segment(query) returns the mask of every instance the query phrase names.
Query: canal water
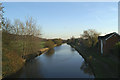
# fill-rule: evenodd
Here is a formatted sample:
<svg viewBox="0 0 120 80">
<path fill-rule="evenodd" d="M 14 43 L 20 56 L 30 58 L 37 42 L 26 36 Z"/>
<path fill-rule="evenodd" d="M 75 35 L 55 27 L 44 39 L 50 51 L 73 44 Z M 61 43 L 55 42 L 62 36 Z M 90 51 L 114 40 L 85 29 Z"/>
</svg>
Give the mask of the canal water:
<svg viewBox="0 0 120 80">
<path fill-rule="evenodd" d="M 79 53 L 68 45 L 67 44 L 63 44 L 63 45 L 56 47 L 55 48 L 48 51 L 48 52 L 41 55 L 37 57 L 31 61 L 25 64 L 25 66 L 15 75 L 14 76 L 14 77 L 19 78 L 94 78 L 94 76 L 91 69 L 88 64 L 87 64 Z"/>
</svg>

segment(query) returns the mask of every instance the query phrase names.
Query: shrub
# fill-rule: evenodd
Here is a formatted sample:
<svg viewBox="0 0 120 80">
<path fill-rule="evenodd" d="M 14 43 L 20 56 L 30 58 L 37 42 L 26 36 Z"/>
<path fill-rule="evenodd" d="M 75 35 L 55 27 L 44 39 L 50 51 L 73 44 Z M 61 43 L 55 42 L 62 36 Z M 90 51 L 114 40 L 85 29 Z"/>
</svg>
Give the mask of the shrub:
<svg viewBox="0 0 120 80">
<path fill-rule="evenodd" d="M 12 23 L 8 20 L 3 21 L 5 22 L 4 26 L 2 26 L 2 67 L 3 65 L 2 69 L 2 73 L 3 77 L 5 77 L 11 74 L 16 72 L 17 71 L 22 67 L 24 63 L 24 59 L 21 57 L 25 55 L 29 55 L 29 56 L 28 58 L 34 56 L 34 55 L 36 56 L 36 54 L 34 54 L 34 53 L 35 52 L 39 50 L 42 46 L 45 47 L 43 46 L 45 45 L 41 44 L 40 33 L 39 28 L 36 27 L 38 27 L 34 20 L 31 19 L 33 18 L 29 19 L 25 22 L 21 22 L 20 20 L 15 20 L 15 23 L 14 24 L 10 24 Z M 32 54 L 33 52 L 33 55 L 30 55 L 31 54 Z"/>
<path fill-rule="evenodd" d="M 81 37 L 84 41 L 83 42 L 84 45 L 89 48 L 94 47 L 96 46 L 94 45 L 96 45 L 98 41 L 98 37 L 100 34 L 100 33 L 93 29 L 87 29 L 89 30 L 85 30 L 81 36 Z"/>
<path fill-rule="evenodd" d="M 119 51 L 120 51 L 120 42 L 119 42 L 115 44 L 115 48 Z"/>
<path fill-rule="evenodd" d="M 52 40 L 48 40 L 47 42 L 46 40 L 45 47 L 51 48 L 50 49 L 54 48 L 54 42 Z"/>
<path fill-rule="evenodd" d="M 59 45 L 58 46 L 62 44 L 62 40 L 60 39 L 56 40 L 55 39 L 55 44 Z"/>
<path fill-rule="evenodd" d="M 88 57 L 89 61 L 92 61 L 93 57 L 91 56 Z"/>
<path fill-rule="evenodd" d="M 119 42 L 115 44 L 114 49 L 115 55 L 117 55 L 118 56 L 120 52 L 120 42 Z"/>
<path fill-rule="evenodd" d="M 2 77 L 5 77 L 10 75 L 14 73 L 20 69 L 21 69 L 24 64 L 24 61 L 21 56 L 20 56 L 14 51 L 4 50 L 3 48 L 3 52 L 4 52 L 2 56 L 3 57 L 2 60 Z"/>
</svg>

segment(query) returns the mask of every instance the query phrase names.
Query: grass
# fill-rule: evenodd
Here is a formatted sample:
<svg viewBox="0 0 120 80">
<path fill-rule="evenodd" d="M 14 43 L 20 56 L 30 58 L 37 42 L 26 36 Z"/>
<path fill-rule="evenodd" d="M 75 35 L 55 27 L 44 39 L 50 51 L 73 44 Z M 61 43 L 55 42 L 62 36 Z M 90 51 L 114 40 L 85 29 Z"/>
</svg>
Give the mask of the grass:
<svg viewBox="0 0 120 80">
<path fill-rule="evenodd" d="M 4 77 L 16 72 L 18 70 L 23 66 L 24 62 L 22 58 L 22 57 L 19 56 L 16 52 L 11 50 L 12 51 L 10 51 L 6 49 L 7 50 L 3 50 L 2 61 L 2 76 Z"/>
<path fill-rule="evenodd" d="M 23 58 L 22 57 L 22 56 L 27 55 L 29 55 L 31 57 L 37 54 L 34 53 L 36 52 L 40 49 L 44 47 L 45 42 L 44 41 L 40 41 L 39 39 L 34 40 L 30 39 L 25 40 L 27 39 L 22 40 L 20 35 L 19 37 L 20 38 L 16 40 L 13 38 L 17 37 L 13 35 L 10 36 L 8 35 L 10 34 L 4 34 L 3 32 L 3 36 L 2 39 L 3 37 L 2 46 L 2 77 L 6 77 L 16 72 L 20 69 L 21 69 L 25 62 Z M 24 47 L 24 52 L 23 50 Z M 12 39 L 11 37 L 12 36 Z"/>
<path fill-rule="evenodd" d="M 45 45 L 45 41 L 41 41 L 43 42 L 40 42 L 40 47 L 42 48 L 46 47 L 43 45 Z"/>
<path fill-rule="evenodd" d="M 113 55 L 103 56 L 97 53 L 97 49 L 95 48 L 91 49 L 87 49 L 86 47 L 86 49 L 81 46 L 79 46 L 76 44 L 71 44 L 69 45 L 74 46 L 75 49 L 84 57 L 87 62 L 89 62 L 92 68 L 96 78 L 114 78 L 118 77 L 118 60 L 115 59 L 118 58 L 114 56 L 113 58 Z M 89 60 L 90 56 L 92 56 L 91 60 Z"/>
</svg>

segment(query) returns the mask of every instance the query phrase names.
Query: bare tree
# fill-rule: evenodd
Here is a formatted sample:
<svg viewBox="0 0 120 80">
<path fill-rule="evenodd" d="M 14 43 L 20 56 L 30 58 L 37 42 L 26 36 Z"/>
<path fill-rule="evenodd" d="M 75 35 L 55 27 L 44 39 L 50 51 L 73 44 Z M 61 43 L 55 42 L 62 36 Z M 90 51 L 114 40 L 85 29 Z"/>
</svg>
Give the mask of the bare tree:
<svg viewBox="0 0 120 80">
<path fill-rule="evenodd" d="M 0 3 L 0 30 L 1 28 L 4 24 L 4 20 L 3 15 L 4 11 L 3 10 L 4 7 L 2 7 L 2 3 Z"/>
<path fill-rule="evenodd" d="M 98 36 L 101 34 L 96 31 L 97 30 L 91 29 L 87 29 L 89 30 L 85 30 L 81 36 L 83 40 L 84 39 L 84 41 L 83 41 L 84 45 L 86 45 L 88 47 L 94 47 L 98 41 Z"/>
<path fill-rule="evenodd" d="M 21 43 L 20 45 L 22 46 L 22 51 L 23 55 L 28 55 L 26 54 L 34 52 L 39 49 L 38 48 L 37 46 L 36 48 L 37 42 L 38 40 L 39 42 L 38 38 L 39 40 L 38 36 L 40 36 L 40 32 L 39 28 L 36 27 L 38 27 L 34 19 L 30 18 L 28 18 L 24 23 L 18 19 L 17 18 L 14 22 L 14 25 L 11 25 L 9 20 L 7 21 L 6 19 L 6 23 L 4 29 L 4 30 L 11 34 L 12 34 L 16 35 L 14 37 L 14 41 L 16 44 Z"/>
</svg>

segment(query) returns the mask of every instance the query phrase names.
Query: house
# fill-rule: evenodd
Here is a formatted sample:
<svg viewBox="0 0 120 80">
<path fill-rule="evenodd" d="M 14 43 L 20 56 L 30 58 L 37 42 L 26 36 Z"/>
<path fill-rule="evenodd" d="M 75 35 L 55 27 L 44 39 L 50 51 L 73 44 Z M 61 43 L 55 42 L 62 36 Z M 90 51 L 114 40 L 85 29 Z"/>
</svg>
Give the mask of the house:
<svg viewBox="0 0 120 80">
<path fill-rule="evenodd" d="M 116 43 L 120 41 L 120 35 L 115 32 L 108 34 L 104 36 L 98 36 L 98 47 L 99 45 L 98 49 L 99 47 L 99 52 L 102 54 L 107 55 L 105 54 L 111 53 L 111 51 Z"/>
</svg>

